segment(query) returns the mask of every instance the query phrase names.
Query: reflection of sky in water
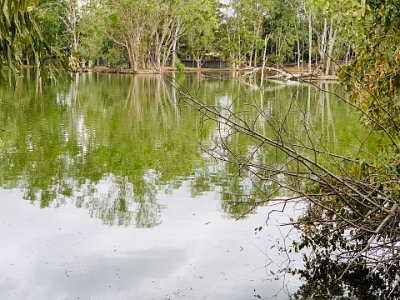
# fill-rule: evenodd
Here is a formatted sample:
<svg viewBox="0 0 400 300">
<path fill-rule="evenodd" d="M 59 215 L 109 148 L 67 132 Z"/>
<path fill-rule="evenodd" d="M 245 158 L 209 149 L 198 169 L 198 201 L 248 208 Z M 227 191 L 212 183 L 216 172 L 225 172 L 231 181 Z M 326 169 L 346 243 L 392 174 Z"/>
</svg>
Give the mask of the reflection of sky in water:
<svg viewBox="0 0 400 300">
<path fill-rule="evenodd" d="M 198 142 L 198 115 L 185 106 L 171 106 L 170 99 L 178 96 L 157 76 L 119 76 L 87 74 L 76 78 L 69 87 L 58 86 L 48 90 L 31 106 L 31 88 L 21 89 L 21 101 L 15 101 L 15 91 L 4 89 L 5 96 L 0 127 L 7 128 L 0 136 L 1 184 L 6 190 L 0 190 L 0 299 L 150 299 L 252 299 L 254 295 L 270 298 L 282 288 L 282 280 L 275 281 L 272 273 L 285 266 L 286 258 L 277 254 L 277 243 L 281 243 L 286 229 L 281 233 L 276 226 L 267 226 L 256 236 L 254 229 L 264 224 L 270 207 L 260 207 L 257 214 L 250 214 L 245 221 L 233 221 L 251 208 L 253 199 L 244 197 L 254 192 L 251 175 L 248 179 L 230 177 L 238 171 L 200 152 Z M 219 107 L 239 111 L 249 109 L 248 103 L 259 103 L 259 131 L 267 135 L 270 127 L 266 122 L 279 119 L 288 108 L 287 97 L 292 97 L 294 89 L 275 85 L 265 87 L 265 94 L 249 92 L 248 85 L 236 80 L 218 81 L 197 81 L 195 77 L 186 77 L 186 84 L 204 103 L 210 100 Z M 308 87 L 298 87 L 299 107 L 307 107 L 308 117 L 318 125 L 324 121 L 323 132 L 333 129 L 323 110 L 333 106 L 338 125 L 347 123 L 347 111 L 335 101 L 321 103 L 321 98 Z M 211 148 L 220 145 L 220 137 L 228 137 L 230 131 L 224 122 L 219 128 L 206 121 L 202 143 Z M 256 152 L 258 146 L 246 141 L 234 140 L 248 157 L 251 153 L 256 163 L 275 162 L 276 153 Z M 301 138 L 302 119 L 295 113 L 292 128 Z M 354 126 L 335 128 L 347 145 L 350 139 L 346 129 Z M 272 181 L 264 181 L 263 186 L 271 190 L 276 188 Z M 290 291 L 297 285 L 297 281 L 289 282 Z M 279 213 L 277 222 L 288 222 Z M 288 295 L 281 291 L 278 298 L 287 299 Z M 285 177 L 277 177 L 278 182 L 285 182 Z M 246 101 L 238 101 L 239 95 L 244 96 Z M 227 151 L 220 147 L 220 154 L 225 155 Z M 22 198 L 34 201 L 33 206 Z"/>
<path fill-rule="evenodd" d="M 156 199 L 167 208 L 163 212 L 161 225 L 151 229 L 140 229 L 132 227 L 117 227 L 102 225 L 100 220 L 87 217 L 87 211 L 68 204 L 57 209 L 40 209 L 23 200 L 21 193 L 15 190 L 0 190 L 0 234 L 3 242 L 0 247 L 0 299 L 83 299 L 201 299 L 251 299 L 255 293 L 268 298 L 279 292 L 283 283 L 280 279 L 276 281 L 270 272 L 278 269 L 275 264 L 265 267 L 268 262 L 265 252 L 277 264 L 285 260 L 271 246 L 282 235 L 276 226 L 270 226 L 255 236 L 254 228 L 264 224 L 268 208 L 260 208 L 259 213 L 251 216 L 244 222 L 223 218 L 218 210 L 219 203 L 214 194 L 209 193 L 194 199 L 187 195 L 188 187 L 184 186 L 170 195 L 158 194 Z M 291 290 L 298 285 L 297 280 L 286 282 Z M 281 290 L 279 299 L 287 299 L 287 294 Z M 280 216 L 279 222 L 286 221 Z"/>
</svg>

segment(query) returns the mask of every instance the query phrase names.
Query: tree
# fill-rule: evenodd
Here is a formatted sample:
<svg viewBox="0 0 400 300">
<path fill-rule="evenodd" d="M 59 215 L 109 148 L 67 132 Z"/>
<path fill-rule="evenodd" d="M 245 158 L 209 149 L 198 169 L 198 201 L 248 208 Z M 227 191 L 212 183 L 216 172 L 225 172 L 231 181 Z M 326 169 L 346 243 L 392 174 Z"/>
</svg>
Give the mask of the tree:
<svg viewBox="0 0 400 300">
<path fill-rule="evenodd" d="M 94 62 L 98 61 L 101 56 L 103 56 L 103 50 L 105 45 L 106 39 L 105 31 L 106 29 L 104 19 L 105 21 L 105 15 L 106 13 L 100 2 L 101 1 L 90 1 L 82 7 L 82 17 L 80 25 L 80 44 L 78 49 L 82 59 L 84 65 L 87 60 L 89 68 L 93 66 Z"/>
<path fill-rule="evenodd" d="M 151 1 L 139 1 L 120 0 L 116 1 L 110 1 L 105 3 L 109 11 L 107 28 L 106 31 L 109 38 L 114 42 L 127 49 L 131 70 L 136 71 L 143 67 L 143 53 L 142 49 L 144 41 L 144 36 L 148 26 L 149 19 L 152 19 L 152 13 L 155 3 Z"/>
<path fill-rule="evenodd" d="M 286 61 L 291 60 L 293 56 L 293 51 L 299 35 L 297 23 L 298 13 L 298 5 L 300 4 L 295 1 L 279 1 L 275 3 L 275 9 L 274 7 L 275 14 L 269 20 L 270 24 L 270 28 L 273 28 L 274 33 L 271 37 L 272 47 L 275 48 L 275 53 L 271 53 L 270 55 L 274 62 L 281 66 L 285 60 Z"/>
<path fill-rule="evenodd" d="M 56 47 L 65 51 L 69 48 L 69 43 L 67 38 L 65 34 L 66 30 L 65 24 L 61 22 L 60 17 L 63 13 L 62 6 L 57 2 L 53 0 L 39 0 L 37 10 L 35 10 L 35 18 L 40 28 L 40 30 L 44 40 L 46 41 L 54 47 Z"/>
<path fill-rule="evenodd" d="M 172 54 L 172 66 L 175 66 L 176 50 L 179 39 L 185 30 L 185 10 L 190 4 L 190 2 L 184 3 L 177 1 L 162 1 L 154 12 L 155 14 L 154 19 L 155 23 L 151 30 L 148 43 L 154 50 L 150 52 L 150 59 L 158 71 L 165 67 Z"/>
<path fill-rule="evenodd" d="M 66 29 L 65 36 L 68 41 L 69 47 L 72 54 L 76 55 L 78 54 L 78 50 L 80 43 L 80 32 L 79 27 L 81 19 L 81 15 L 79 11 L 77 0 L 63 0 L 57 3 L 61 8 L 61 13 L 59 16 L 60 20 L 64 25 L 65 31 Z"/>
<path fill-rule="evenodd" d="M 400 25 L 400 4 L 393 0 L 369 0 L 364 4 L 352 1 L 343 1 L 342 5 L 347 7 L 347 20 L 344 24 L 345 30 L 352 32 L 351 39 L 356 55 L 349 67 L 345 68 L 342 74 L 342 79 L 348 83 L 347 87 L 352 93 L 354 103 L 363 111 L 363 118 L 366 124 L 371 125 L 377 130 L 389 135 L 393 145 L 397 144 L 397 138 L 400 127 L 399 107 L 400 57 L 400 35 L 398 29 Z M 399 150 L 395 146 L 396 154 Z"/>
<path fill-rule="evenodd" d="M 14 69 L 21 63 L 21 58 L 22 52 L 27 46 L 34 52 L 35 56 L 36 64 L 41 64 L 39 63 L 45 52 L 50 52 L 50 47 L 44 43 L 31 13 L 34 8 L 33 3 L 28 0 L 15 1 L 1 0 L 0 4 L 2 8 L 0 14 L 0 69 L 6 67 Z M 44 47 L 43 52 L 39 47 L 43 45 Z"/>
<path fill-rule="evenodd" d="M 218 27 L 218 17 L 216 14 L 216 4 L 212 1 L 206 0 L 204 1 L 199 1 L 197 5 L 197 9 L 191 16 L 190 20 L 187 25 L 187 29 L 183 38 L 184 48 L 186 52 L 196 63 L 197 68 L 200 68 L 203 60 L 206 55 L 216 50 L 215 44 L 216 40 L 215 33 Z"/>
<path fill-rule="evenodd" d="M 41 0 L 39 7 L 38 18 L 40 21 L 41 29 L 45 34 L 47 42 L 60 48 L 68 54 L 68 63 L 71 70 L 76 71 L 80 69 L 78 58 L 79 58 L 78 51 L 80 43 L 80 22 L 81 16 L 78 5 L 77 0 L 64 0 L 60 1 L 50 0 Z"/>
</svg>

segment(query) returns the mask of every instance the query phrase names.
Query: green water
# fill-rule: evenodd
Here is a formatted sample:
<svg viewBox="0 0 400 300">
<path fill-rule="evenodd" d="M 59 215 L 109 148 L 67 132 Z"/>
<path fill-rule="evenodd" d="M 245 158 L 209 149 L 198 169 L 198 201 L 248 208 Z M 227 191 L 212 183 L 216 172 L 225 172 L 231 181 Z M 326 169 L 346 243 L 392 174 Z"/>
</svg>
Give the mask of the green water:
<svg viewBox="0 0 400 300">
<path fill-rule="evenodd" d="M 251 299 L 254 295 L 288 297 L 286 290 L 280 290 L 276 282 L 267 280 L 273 267 L 265 265 L 266 255 L 263 251 L 272 246 L 269 237 L 278 229 L 272 229 L 263 235 L 254 236 L 254 228 L 264 224 L 269 208 L 267 204 L 245 215 L 258 199 L 256 189 L 248 178 L 239 175 L 236 167 L 208 156 L 201 148 L 215 146 L 222 131 L 215 122 L 202 119 L 198 111 L 188 105 L 167 78 L 157 75 L 79 74 L 57 84 L 39 85 L 33 73 L 18 79 L 15 86 L 2 84 L 0 92 L 0 233 L 8 242 L 0 247 L 0 265 L 5 266 L 0 272 L 0 299 L 76 299 L 201 299 Z M 311 124 L 317 140 L 328 151 L 347 155 L 357 151 L 366 134 L 359 125 L 358 116 L 334 95 L 320 91 L 310 85 L 285 85 L 269 82 L 263 92 L 245 78 L 234 78 L 229 74 L 196 74 L 177 79 L 182 88 L 202 102 L 244 113 L 244 120 L 258 116 L 254 126 L 259 131 L 270 136 L 276 134 L 270 127 L 284 119 L 288 126 L 285 135 L 299 141 L 307 141 L 304 119 Z M 229 141 L 236 152 L 246 156 L 255 145 L 251 140 L 235 136 Z M 285 159 L 266 149 L 258 158 L 265 163 L 279 165 Z M 319 84 L 320 88 L 342 94 L 340 86 L 332 84 Z M 286 285 L 292 293 L 299 284 L 295 279 Z M 368 142 L 363 149 L 374 148 Z M 275 188 L 272 183 L 267 185 L 271 190 Z"/>
</svg>

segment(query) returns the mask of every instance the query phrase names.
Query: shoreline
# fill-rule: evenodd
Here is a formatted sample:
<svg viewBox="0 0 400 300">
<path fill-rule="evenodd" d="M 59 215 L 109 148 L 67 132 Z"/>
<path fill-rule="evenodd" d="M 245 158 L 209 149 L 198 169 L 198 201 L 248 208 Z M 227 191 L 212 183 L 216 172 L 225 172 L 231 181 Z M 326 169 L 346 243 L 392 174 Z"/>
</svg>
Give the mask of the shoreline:
<svg viewBox="0 0 400 300">
<path fill-rule="evenodd" d="M 285 65 L 279 69 L 272 67 L 265 67 L 266 73 L 265 79 L 272 79 L 284 81 L 338 81 L 338 75 L 329 75 L 319 74 L 315 72 L 309 73 L 305 67 L 297 68 L 297 66 L 289 65 Z M 97 73 L 120 74 L 139 74 L 137 75 L 170 73 L 177 72 L 175 68 L 169 67 L 164 67 L 161 71 L 153 70 L 143 70 L 135 71 L 125 68 L 112 68 L 105 66 L 96 66 L 92 68 L 84 68 L 76 72 L 79 73 L 88 73 L 92 72 Z M 260 72 L 262 68 L 245 67 L 237 68 L 198 68 L 186 67 L 183 73 L 229 73 L 234 72 L 240 74 L 240 76 L 250 76 Z M 23 68 L 33 68 L 33 65 L 23 65 Z"/>
<path fill-rule="evenodd" d="M 299 69 L 290 65 L 282 67 L 279 72 L 271 71 L 269 67 L 265 68 L 267 74 L 271 72 L 277 74 L 272 76 L 266 76 L 265 79 L 271 79 L 295 81 L 338 81 L 338 75 L 327 75 L 315 73 L 309 73 L 304 67 Z M 195 68 L 187 67 L 183 73 L 223 73 L 236 72 L 243 76 L 247 76 L 261 71 L 261 68 L 243 67 L 238 69 L 230 68 Z M 99 66 L 101 67 L 95 67 L 91 69 L 83 69 L 82 72 L 96 72 L 105 73 L 128 74 L 157 74 L 177 72 L 175 68 L 167 67 L 163 68 L 162 71 L 152 70 L 142 70 L 134 72 L 128 69 L 114 69 L 107 67 Z M 278 73 L 284 73 L 283 75 L 279 76 Z"/>
</svg>

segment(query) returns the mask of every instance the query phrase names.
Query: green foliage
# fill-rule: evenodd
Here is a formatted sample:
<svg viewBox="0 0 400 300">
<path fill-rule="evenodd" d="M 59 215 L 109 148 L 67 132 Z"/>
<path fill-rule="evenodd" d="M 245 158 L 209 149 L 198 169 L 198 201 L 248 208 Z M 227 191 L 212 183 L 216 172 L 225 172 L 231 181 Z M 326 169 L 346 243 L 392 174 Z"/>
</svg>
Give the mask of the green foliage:
<svg viewBox="0 0 400 300">
<path fill-rule="evenodd" d="M 397 136 L 400 128 L 399 90 L 400 84 L 400 30 L 400 3 L 395 0 L 376 0 L 368 1 L 365 7 L 358 5 L 346 24 L 346 29 L 352 27 L 355 32 L 352 36 L 357 54 L 351 66 L 342 72 L 342 77 L 348 84 L 348 88 L 352 93 L 352 98 L 356 105 L 365 113 L 363 117 L 364 122 L 378 130 L 389 132 L 392 136 Z"/>
<path fill-rule="evenodd" d="M 30 12 L 28 11 L 28 6 L 31 1 L 14 1 L 2 0 L 0 3 L 2 8 L 0 12 L 0 38 L 1 36 L 0 45 L 0 70 L 5 66 L 12 67 L 17 63 L 20 63 L 20 58 L 18 55 L 22 51 L 21 46 L 29 41 L 30 43 L 34 45 L 40 41 L 40 36 L 38 31 L 37 31 Z M 29 10 L 33 8 L 29 7 Z"/>
<path fill-rule="evenodd" d="M 65 60 L 43 39 L 38 26 L 34 17 L 34 13 L 37 9 L 34 2 L 27 0 L 15 1 L 5 0 L 1 0 L 0 5 L 2 8 L 0 11 L 0 71 L 4 68 L 10 68 L 16 72 L 21 63 L 22 56 L 29 51 L 34 55 L 36 66 L 42 66 L 46 56 L 56 56 L 58 62 L 63 63 L 65 68 Z M 48 63 L 51 63 L 51 58 Z"/>
<path fill-rule="evenodd" d="M 39 203 L 41 207 L 61 205 L 66 199 L 70 199 L 79 207 L 88 207 L 92 216 L 102 219 L 105 224 L 127 225 L 131 223 L 139 227 L 151 227 L 159 224 L 161 207 L 156 198 L 159 188 L 178 188 L 182 178 L 190 177 L 200 166 L 200 151 L 195 137 L 197 125 L 194 121 L 194 112 L 187 108 L 181 109 L 186 113 L 181 117 L 170 103 L 170 89 L 160 76 L 142 77 L 111 76 L 99 74 L 76 74 L 71 82 L 43 87 L 42 93 L 36 96 L 32 91 L 33 70 L 25 70 L 29 75 L 18 82 L 18 90 L 5 86 L 0 89 L 0 98 L 5 100 L 0 103 L 0 128 L 8 128 L 1 133 L 0 154 L 0 162 L 2 166 L 0 181 L 1 186 L 7 188 L 21 184 L 26 200 Z M 97 190 L 98 184 L 105 181 L 109 187 L 109 194 Z"/>
<path fill-rule="evenodd" d="M 88 5 L 82 7 L 82 19 L 80 23 L 80 43 L 79 52 L 82 58 L 89 60 L 94 61 L 101 57 L 105 57 L 103 51 L 106 39 L 105 24 L 104 20 L 106 12 L 104 10 L 101 6 L 99 1 L 90 1 Z M 114 64 L 118 59 L 118 54 L 115 58 L 111 57 Z M 116 48 L 115 50 L 113 54 L 117 54 Z"/>
<path fill-rule="evenodd" d="M 35 9 L 35 19 L 36 19 L 41 32 L 44 39 L 54 47 L 65 50 L 68 49 L 68 42 L 65 35 L 66 29 L 65 23 L 60 20 L 60 16 L 63 15 L 62 7 L 58 1 L 52 0 L 40 0 L 38 6 L 36 11 Z"/>
<path fill-rule="evenodd" d="M 175 66 L 177 71 L 179 72 L 177 73 L 183 73 L 185 70 L 185 65 L 177 58 L 175 62 Z"/>
<path fill-rule="evenodd" d="M 106 60 L 106 64 L 112 65 L 124 63 L 128 60 L 131 68 L 137 70 L 149 68 L 163 69 L 177 52 L 181 58 L 196 60 L 199 65 L 207 57 L 220 57 L 229 61 L 232 65 L 237 66 L 248 64 L 257 65 L 263 57 L 264 37 L 270 35 L 267 54 L 273 62 L 280 64 L 304 57 L 307 32 L 306 17 L 302 1 L 254 0 L 234 1 L 224 4 L 215 0 L 165 1 L 101 0 L 85 1 L 78 5 L 78 0 L 39 0 L 36 5 L 28 5 L 31 12 L 24 17 L 13 19 L 30 23 L 34 18 L 38 23 L 36 33 L 43 36 L 52 50 L 59 49 L 68 54 L 75 52 L 75 57 L 82 62 Z M 314 39 L 318 45 L 322 21 L 317 21 L 330 15 L 337 20 L 336 15 L 340 15 L 332 1 L 314 1 L 307 6 L 315 10 L 315 30 Z M 35 54 L 27 42 L 31 37 L 21 32 L 19 42 L 13 43 L 13 51 L 3 51 L 6 61 L 20 60 L 24 57 L 34 58 Z M 343 50 L 337 50 L 334 54 L 343 55 Z M 313 54 L 318 55 L 317 47 L 314 46 Z M 5 35 L 15 32 L 10 28 Z M 123 54 L 113 58 L 114 53 Z M 12 40 L 11 36 L 2 40 Z M 20 27 L 15 23 L 16 31 Z M 15 2 L 3 0 L 4 3 Z M 121 47 L 126 48 L 121 53 Z"/>
<path fill-rule="evenodd" d="M 182 39 L 183 46 L 180 52 L 196 61 L 200 62 L 204 59 L 206 55 L 216 51 L 215 42 L 216 38 L 215 33 L 219 25 L 218 17 L 216 11 L 216 5 L 214 0 L 205 0 L 203 1 L 199 1 L 197 7 L 191 11 L 191 14 L 186 25 L 186 29 Z"/>
<path fill-rule="evenodd" d="M 114 67 L 120 66 L 129 62 L 128 56 L 125 49 L 120 46 L 111 44 L 106 42 L 105 46 L 102 49 L 102 54 L 101 56 L 105 59 L 109 66 Z"/>
</svg>

